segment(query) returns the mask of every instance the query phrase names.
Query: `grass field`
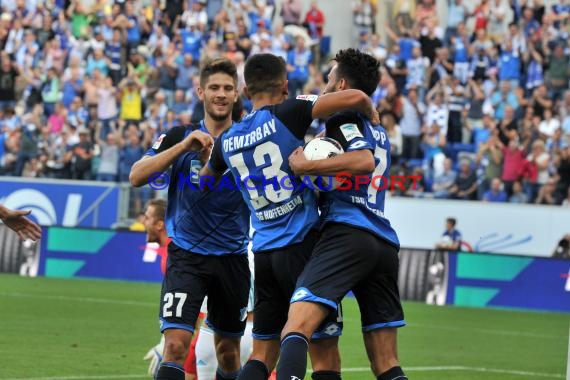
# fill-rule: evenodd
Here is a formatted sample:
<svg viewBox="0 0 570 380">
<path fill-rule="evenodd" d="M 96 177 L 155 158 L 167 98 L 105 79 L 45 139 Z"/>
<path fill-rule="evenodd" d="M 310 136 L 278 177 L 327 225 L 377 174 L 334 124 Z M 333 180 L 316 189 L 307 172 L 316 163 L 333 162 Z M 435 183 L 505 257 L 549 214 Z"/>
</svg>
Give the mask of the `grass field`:
<svg viewBox="0 0 570 380">
<path fill-rule="evenodd" d="M 145 375 L 147 363 L 142 360 L 144 353 L 159 340 L 157 317 L 159 292 L 159 284 L 150 284 L 81 280 L 60 280 L 40 278 L 24 278 L 8 275 L 0 275 L 0 380 L 15 379 L 52 380 L 108 379 L 150 379 Z M 429 306 L 417 303 L 405 303 L 405 309 L 408 326 L 400 330 L 399 341 L 401 363 L 411 379 L 497 379 L 506 379 L 565 378 L 567 357 L 570 316 L 566 314 L 555 314 Z M 344 380 L 372 379 L 363 348 L 356 302 L 347 299 L 344 303 L 345 331 L 341 340 Z"/>
</svg>

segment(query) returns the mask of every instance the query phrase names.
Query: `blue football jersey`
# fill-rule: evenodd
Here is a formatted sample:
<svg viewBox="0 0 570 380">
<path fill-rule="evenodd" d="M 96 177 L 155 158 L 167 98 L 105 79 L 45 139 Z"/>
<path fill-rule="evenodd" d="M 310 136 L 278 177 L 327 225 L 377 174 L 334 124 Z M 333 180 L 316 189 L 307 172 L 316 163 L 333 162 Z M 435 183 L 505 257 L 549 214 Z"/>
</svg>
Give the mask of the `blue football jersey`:
<svg viewBox="0 0 570 380">
<path fill-rule="evenodd" d="M 288 157 L 297 148 L 304 144 L 304 136 L 312 121 L 312 107 L 314 99 L 299 100 L 294 98 L 277 105 L 263 107 L 245 116 L 240 123 L 236 123 L 216 141 L 209 164 L 214 171 L 221 172 L 229 168 L 236 179 L 239 188 L 250 209 L 253 229 L 253 252 L 282 248 L 302 241 L 311 228 L 315 227 L 319 220 L 315 193 L 307 187 L 300 186 L 288 163 Z"/>
<path fill-rule="evenodd" d="M 223 192 L 218 191 L 204 192 L 199 189 L 198 173 L 201 167 L 201 163 L 195 152 L 187 152 L 173 161 L 168 192 L 168 200 L 166 214 L 166 226 L 168 235 L 177 246 L 184 249 L 195 253 L 207 255 L 247 254 L 247 247 L 249 240 L 249 211 L 241 195 L 237 189 L 227 189 Z M 160 136 L 146 154 L 152 156 L 159 153 L 180 142 L 193 131 L 193 127 L 187 126 L 181 126 L 170 129 L 167 133 Z M 198 128 L 208 134 L 202 121 Z"/>
<path fill-rule="evenodd" d="M 342 223 L 365 229 L 398 247 L 399 241 L 397 234 L 384 214 L 386 187 L 385 182 L 389 174 L 391 162 L 390 153 L 390 144 L 385 129 L 380 126 L 372 126 L 368 120 L 356 112 L 343 112 L 333 115 L 327 122 L 327 136 L 337 140 L 343 147 L 346 152 L 365 149 L 372 150 L 376 166 L 374 172 L 368 175 L 369 180 L 367 184 L 357 186 L 353 178 L 348 182 L 339 182 L 338 189 L 321 193 L 321 215 L 323 223 L 330 222 Z"/>
</svg>

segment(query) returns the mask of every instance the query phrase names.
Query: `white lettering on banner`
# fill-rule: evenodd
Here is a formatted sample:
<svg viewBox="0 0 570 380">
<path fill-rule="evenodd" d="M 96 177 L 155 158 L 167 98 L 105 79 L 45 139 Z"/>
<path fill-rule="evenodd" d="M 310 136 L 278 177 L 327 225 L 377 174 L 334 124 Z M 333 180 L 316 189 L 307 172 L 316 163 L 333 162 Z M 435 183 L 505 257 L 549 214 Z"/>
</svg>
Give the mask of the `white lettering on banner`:
<svg viewBox="0 0 570 380">
<path fill-rule="evenodd" d="M 570 270 L 569 268 L 568 275 L 565 287 L 565 291 L 570 292 Z"/>
<path fill-rule="evenodd" d="M 299 205 L 303 203 L 301 196 L 299 195 L 288 202 L 280 206 L 267 210 L 260 211 L 255 213 L 255 214 L 260 221 L 271 220 L 287 214 L 291 212 Z"/>
<path fill-rule="evenodd" d="M 15 191 L 0 199 L 0 202 L 8 208 L 20 210 L 31 210 L 34 219 L 41 225 L 45 226 L 59 224 L 56 210 L 51 200 L 43 192 L 30 188 Z M 71 193 L 67 196 L 65 209 L 59 212 L 63 212 L 63 216 L 61 220 L 61 225 L 66 226 L 76 226 L 78 223 L 83 195 L 76 193 Z"/>
</svg>

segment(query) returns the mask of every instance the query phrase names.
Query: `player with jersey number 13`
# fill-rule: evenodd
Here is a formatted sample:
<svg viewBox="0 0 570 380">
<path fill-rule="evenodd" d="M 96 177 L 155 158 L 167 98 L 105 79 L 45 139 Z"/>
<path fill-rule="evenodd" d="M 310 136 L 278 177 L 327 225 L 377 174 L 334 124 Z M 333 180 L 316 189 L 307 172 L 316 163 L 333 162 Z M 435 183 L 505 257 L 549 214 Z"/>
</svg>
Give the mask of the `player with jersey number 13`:
<svg viewBox="0 0 570 380">
<path fill-rule="evenodd" d="M 290 298 L 293 293 L 297 279 L 310 255 L 318 236 L 318 211 L 315 193 L 311 189 L 291 183 L 295 177 L 287 161 L 288 156 L 297 148 L 304 144 L 304 137 L 313 119 L 327 117 L 340 110 L 354 108 L 373 118 L 379 118 L 367 95 L 361 91 L 351 90 L 320 96 L 303 96 L 297 99 L 288 99 L 286 63 L 280 58 L 270 54 L 258 54 L 249 58 L 245 66 L 244 75 L 246 84 L 245 91 L 253 102 L 253 111 L 216 140 L 210 160 L 200 174 L 209 176 L 222 174 L 229 168 L 235 177 L 246 183 L 238 186 L 249 208 L 254 230 L 253 241 L 256 299 L 254 309 L 254 345 L 252 357 L 241 370 L 238 380 L 266 380 L 278 359 L 280 334 L 286 322 Z M 315 326 L 310 349 L 313 368 L 312 378 L 317 380 L 340 379 L 340 359 L 337 342 L 342 326 L 335 312 L 319 326 Z"/>
</svg>

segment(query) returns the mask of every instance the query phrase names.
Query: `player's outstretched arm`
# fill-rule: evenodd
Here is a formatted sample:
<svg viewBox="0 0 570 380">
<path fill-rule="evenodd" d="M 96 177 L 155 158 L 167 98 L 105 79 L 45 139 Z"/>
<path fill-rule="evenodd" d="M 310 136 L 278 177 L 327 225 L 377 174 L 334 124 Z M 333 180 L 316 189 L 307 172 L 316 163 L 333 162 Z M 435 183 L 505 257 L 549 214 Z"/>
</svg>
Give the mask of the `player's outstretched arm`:
<svg viewBox="0 0 570 380">
<path fill-rule="evenodd" d="M 375 125 L 380 123 L 379 114 L 373 106 L 371 99 L 362 91 L 354 89 L 349 89 L 345 90 L 326 94 L 319 97 L 316 101 L 312 111 L 312 115 L 315 119 L 319 118 L 324 119 L 339 111 L 347 109 L 353 109 L 364 115 Z"/>
<path fill-rule="evenodd" d="M 370 150 L 358 150 L 349 152 L 329 158 L 320 160 L 306 160 L 304 153 L 303 148 L 299 146 L 289 157 L 289 164 L 293 171 L 297 175 L 311 175 L 334 176 L 342 172 L 347 174 L 356 175 L 371 174 L 375 168 L 374 158 Z"/>
<path fill-rule="evenodd" d="M 138 187 L 145 185 L 148 181 L 149 177 L 154 173 L 165 171 L 181 154 L 192 151 L 198 151 L 210 149 L 213 144 L 213 138 L 209 135 L 201 131 L 196 130 L 191 133 L 183 140 L 167 149 L 153 156 L 145 156 L 135 163 L 132 168 L 129 178 L 130 182 L 133 186 Z"/>
<path fill-rule="evenodd" d="M 31 210 L 23 211 L 9 209 L 4 206 L 0 205 L 0 220 L 8 227 L 17 233 L 21 240 L 30 239 L 35 241 L 41 238 L 41 227 L 26 217 L 31 213 Z"/>
</svg>

